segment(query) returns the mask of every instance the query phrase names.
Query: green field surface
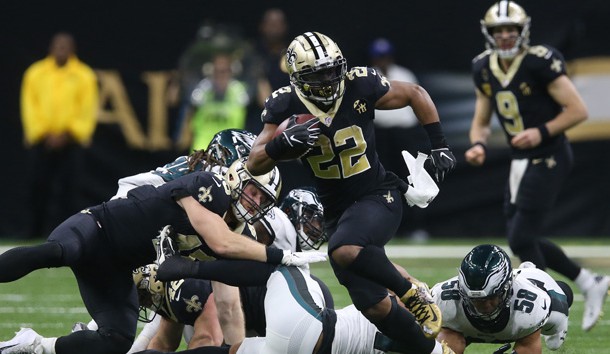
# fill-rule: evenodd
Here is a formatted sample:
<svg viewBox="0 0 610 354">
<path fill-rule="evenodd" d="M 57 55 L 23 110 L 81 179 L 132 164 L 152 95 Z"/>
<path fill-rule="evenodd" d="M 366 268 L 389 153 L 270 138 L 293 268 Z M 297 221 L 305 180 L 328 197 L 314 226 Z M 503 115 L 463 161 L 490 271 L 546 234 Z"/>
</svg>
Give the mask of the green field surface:
<svg viewBox="0 0 610 354">
<path fill-rule="evenodd" d="M 31 327 L 44 336 L 58 336 L 68 333 L 74 323 L 78 321 L 86 322 L 90 319 L 83 305 L 73 275 L 68 268 L 38 270 L 15 282 L 0 285 L 0 341 L 9 339 L 21 327 Z M 392 259 L 418 278 L 425 281 L 431 286 L 437 282 L 442 281 L 456 275 L 461 258 L 457 252 L 442 259 L 433 254 L 441 249 L 461 251 L 482 242 L 479 240 L 463 240 L 450 244 L 448 240 L 431 242 L 424 245 L 416 245 L 424 250 L 415 258 L 396 257 Z M 566 342 L 560 350 L 554 352 L 544 349 L 542 353 L 572 353 L 577 354 L 610 353 L 610 318 L 602 319 L 591 332 L 583 332 L 580 327 L 583 309 L 583 297 L 572 282 L 550 271 L 556 279 L 563 280 L 574 287 L 575 299 L 570 314 L 570 326 Z M 328 263 L 312 264 L 312 272 L 326 282 L 334 295 L 337 307 L 343 307 L 351 302 L 345 290 L 336 280 Z M 597 272 L 610 274 L 610 253 L 603 257 L 591 257 L 585 252 L 574 257 L 582 264 Z M 600 247 L 610 247 L 610 240 L 562 240 L 561 246 L 578 245 L 596 245 Z M 491 354 L 499 345 L 476 344 L 470 346 L 466 352 Z M 417 247 L 401 240 L 391 243 L 409 247 Z M 505 248 L 505 243 L 498 239 L 486 242 L 496 242 Z M 610 312 L 610 298 L 605 305 L 606 312 Z M 5 244 L 0 253 L 12 245 Z M 518 261 L 513 258 L 515 268 Z M 431 245 L 436 247 L 425 247 Z"/>
</svg>

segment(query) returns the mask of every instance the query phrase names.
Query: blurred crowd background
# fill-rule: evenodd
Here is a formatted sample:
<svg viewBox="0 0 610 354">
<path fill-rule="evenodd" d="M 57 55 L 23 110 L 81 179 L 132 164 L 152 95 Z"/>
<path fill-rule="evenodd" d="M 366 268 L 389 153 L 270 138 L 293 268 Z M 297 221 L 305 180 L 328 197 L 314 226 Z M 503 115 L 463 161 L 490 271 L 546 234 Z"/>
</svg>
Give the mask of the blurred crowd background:
<svg viewBox="0 0 610 354">
<path fill-rule="evenodd" d="M 399 236 L 434 237 L 479 237 L 504 235 L 502 200 L 510 153 L 498 129 L 490 146 L 490 158 L 483 171 L 463 163 L 463 153 L 468 147 L 468 131 L 474 108 L 474 88 L 470 75 L 470 60 L 485 49 L 479 21 L 492 1 L 475 0 L 466 2 L 356 1 L 232 1 L 214 2 L 182 0 L 78 2 L 70 0 L 55 2 L 10 2 L 0 16 L 0 29 L 2 46 L 0 92 L 0 141 L 4 171 L 1 175 L 0 238 L 27 238 L 34 203 L 27 199 L 31 169 L 24 142 L 19 102 L 23 74 L 31 64 L 47 55 L 51 39 L 58 31 L 73 34 L 78 57 L 95 71 L 98 81 L 100 110 L 91 144 L 84 150 L 83 160 L 72 171 L 73 191 L 68 203 L 57 190 L 48 214 L 67 206 L 69 215 L 82 208 L 102 202 L 114 194 L 118 178 L 158 167 L 195 148 L 204 148 L 215 131 L 233 127 L 245 128 L 256 134 L 261 130 L 260 113 L 263 101 L 273 90 L 288 84 L 288 77 L 278 68 L 282 52 L 293 37 L 306 31 L 319 31 L 333 38 L 341 47 L 349 66 L 379 65 L 382 58 L 409 69 L 413 79 L 427 89 L 437 106 L 448 140 L 458 160 L 458 169 L 441 184 L 441 193 L 428 209 L 409 211 Z M 548 223 L 553 236 L 610 236 L 610 21 L 610 2 L 600 0 L 564 1 L 537 1 L 521 3 L 532 18 L 531 44 L 548 44 L 562 51 L 568 63 L 570 75 L 589 107 L 590 120 L 570 133 L 577 164 Z M 282 163 L 286 191 L 309 183 L 309 179 L 300 172 L 298 162 Z M 65 217 L 58 212 L 43 228 L 49 230 Z M 230 117 L 229 123 L 213 118 L 220 114 Z M 417 141 L 417 130 L 406 133 Z"/>
</svg>

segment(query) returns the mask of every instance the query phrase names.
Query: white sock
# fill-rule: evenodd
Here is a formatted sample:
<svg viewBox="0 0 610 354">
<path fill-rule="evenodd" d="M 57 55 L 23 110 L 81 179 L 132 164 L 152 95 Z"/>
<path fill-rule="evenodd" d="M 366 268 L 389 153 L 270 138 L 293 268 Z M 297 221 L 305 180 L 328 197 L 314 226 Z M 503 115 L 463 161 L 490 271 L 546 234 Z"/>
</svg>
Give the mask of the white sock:
<svg viewBox="0 0 610 354">
<path fill-rule="evenodd" d="M 443 354 L 443 350 L 440 342 L 436 341 L 435 342 L 435 346 L 431 352 L 430 354 Z"/>
<path fill-rule="evenodd" d="M 594 285 L 594 274 L 590 271 L 587 269 L 583 268 L 582 267 L 580 272 L 574 281 L 583 293 L 587 291 L 590 287 Z"/>
<path fill-rule="evenodd" d="M 40 346 L 41 346 L 43 350 L 43 354 L 56 354 L 55 349 L 55 345 L 57 338 L 58 337 L 53 337 L 49 338 L 42 338 L 41 341 Z"/>
</svg>

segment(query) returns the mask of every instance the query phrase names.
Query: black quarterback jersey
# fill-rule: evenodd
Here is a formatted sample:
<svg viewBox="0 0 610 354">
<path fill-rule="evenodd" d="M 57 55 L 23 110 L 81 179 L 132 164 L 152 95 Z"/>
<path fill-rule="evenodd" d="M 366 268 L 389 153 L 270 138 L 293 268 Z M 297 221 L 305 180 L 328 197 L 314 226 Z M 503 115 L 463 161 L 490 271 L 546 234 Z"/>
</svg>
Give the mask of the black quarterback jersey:
<svg viewBox="0 0 610 354">
<path fill-rule="evenodd" d="M 319 118 L 321 133 L 316 146 L 300 159 L 316 180 L 317 190 L 325 210 L 325 214 L 332 217 L 341 213 L 344 209 L 362 196 L 379 189 L 385 189 L 400 184 L 396 175 L 386 173 L 377 156 L 375 139 L 374 120 L 375 105 L 379 98 L 388 92 L 390 85 L 387 79 L 374 69 L 363 67 L 354 67 L 348 72 L 344 81 L 344 94 L 341 99 L 337 100 L 329 112 L 323 112 L 298 94 L 292 86 L 283 87 L 274 92 L 267 100 L 261 117 L 264 123 L 279 124 L 284 120 L 294 114 L 311 113 Z"/>
<path fill-rule="evenodd" d="M 97 220 L 102 231 L 116 251 L 128 264 L 133 264 L 133 268 L 143 264 L 151 263 L 156 257 L 156 252 L 153 246 L 153 241 L 165 225 L 172 225 L 179 238 L 178 242 L 187 243 L 192 252 L 208 253 L 209 256 L 216 256 L 196 233 L 189 221 L 186 213 L 175 201 L 186 196 L 192 196 L 204 207 L 217 215 L 222 216 L 229 210 L 231 203 L 230 191 L 222 176 L 209 172 L 195 172 L 166 183 L 158 187 L 147 185 L 134 188 L 128 192 L 127 198 L 112 200 L 87 209 Z"/>
<path fill-rule="evenodd" d="M 201 314 L 210 294 L 213 294 L 210 280 L 192 279 L 182 279 L 184 280 L 172 281 L 165 284 L 165 292 L 162 304 L 158 310 L 158 314 L 174 322 L 186 325 L 194 325 L 195 321 Z"/>
<path fill-rule="evenodd" d="M 528 128 L 537 127 L 552 119 L 561 112 L 562 108 L 548 93 L 547 86 L 558 77 L 566 74 L 565 62 L 562 56 L 556 49 L 546 46 L 533 46 L 516 56 L 508 71 L 504 72 L 500 67 L 498 55 L 494 51 L 488 50 L 477 56 L 473 61 L 472 67 L 475 86 L 490 99 L 509 143 L 511 138 L 520 132 Z M 533 149 L 512 149 L 513 157 L 518 158 L 545 156 L 563 145 L 566 138 L 564 133 L 549 139 Z"/>
</svg>

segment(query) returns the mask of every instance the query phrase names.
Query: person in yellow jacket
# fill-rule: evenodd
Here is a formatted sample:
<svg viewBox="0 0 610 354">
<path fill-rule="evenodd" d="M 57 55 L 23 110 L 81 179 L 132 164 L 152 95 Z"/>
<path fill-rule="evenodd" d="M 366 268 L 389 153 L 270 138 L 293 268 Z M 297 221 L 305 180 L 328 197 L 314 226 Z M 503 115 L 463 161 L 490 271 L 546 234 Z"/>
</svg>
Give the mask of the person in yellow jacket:
<svg viewBox="0 0 610 354">
<path fill-rule="evenodd" d="M 58 223 L 54 222 L 62 219 L 76 211 L 72 202 L 76 186 L 79 161 L 82 157 L 83 148 L 90 144 L 95 129 L 99 103 L 97 81 L 94 71 L 75 56 L 75 40 L 69 33 L 58 33 L 53 36 L 47 57 L 34 63 L 26 70 L 23 78 L 21 96 L 21 113 L 24 132 L 24 141 L 28 154 L 30 186 L 28 190 L 30 196 L 27 207 L 32 213 L 28 223 L 32 228 L 26 231 L 24 236 L 39 238 Z"/>
</svg>

